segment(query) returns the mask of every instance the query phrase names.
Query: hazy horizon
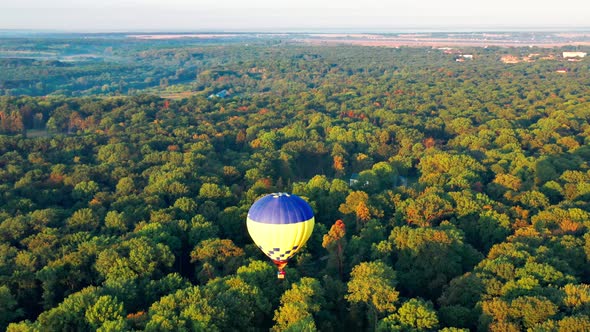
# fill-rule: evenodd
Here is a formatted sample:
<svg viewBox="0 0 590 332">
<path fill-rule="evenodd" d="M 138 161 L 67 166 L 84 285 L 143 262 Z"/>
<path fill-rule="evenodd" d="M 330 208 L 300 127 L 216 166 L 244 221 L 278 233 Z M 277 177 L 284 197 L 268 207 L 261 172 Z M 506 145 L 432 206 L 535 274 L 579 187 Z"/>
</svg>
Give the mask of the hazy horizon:
<svg viewBox="0 0 590 332">
<path fill-rule="evenodd" d="M 290 0 L 279 2 L 268 0 L 260 0 L 248 3 L 236 0 L 217 1 L 211 0 L 190 1 L 186 0 L 104 0 L 100 2 L 85 0 L 55 0 L 49 4 L 41 0 L 23 0 L 17 3 L 0 3 L 0 30 L 22 30 L 68 32 L 78 31 L 82 32 L 185 31 L 197 32 L 204 31 L 261 31 L 357 31 L 386 32 L 396 30 L 500 30 L 529 29 L 577 30 L 590 28 L 590 2 L 578 0 L 570 1 L 566 10 L 557 2 L 540 3 L 533 0 L 514 1 L 500 0 L 475 3 L 467 0 L 453 0 L 444 2 L 428 0 L 413 4 L 368 0 L 363 1 L 343 0 L 338 1 Z"/>
<path fill-rule="evenodd" d="M 336 27 L 332 28 L 296 28 L 298 27 L 274 29 L 273 28 L 263 29 L 223 29 L 219 28 L 201 29 L 143 29 L 139 28 L 135 29 L 85 29 L 81 28 L 77 29 L 6 29 L 0 28 L 0 33 L 9 34 L 118 34 L 136 34 L 140 33 L 165 34 L 169 33 L 176 34 L 223 33 L 237 33 L 241 34 L 258 33 L 266 34 L 281 33 L 297 34 L 316 33 L 371 33 L 375 34 L 402 33 L 465 33 L 508 32 L 590 32 L 590 25 L 588 26 L 573 27 L 547 26 L 453 26 L 387 27 L 381 28 L 377 27 L 357 28 Z"/>
</svg>

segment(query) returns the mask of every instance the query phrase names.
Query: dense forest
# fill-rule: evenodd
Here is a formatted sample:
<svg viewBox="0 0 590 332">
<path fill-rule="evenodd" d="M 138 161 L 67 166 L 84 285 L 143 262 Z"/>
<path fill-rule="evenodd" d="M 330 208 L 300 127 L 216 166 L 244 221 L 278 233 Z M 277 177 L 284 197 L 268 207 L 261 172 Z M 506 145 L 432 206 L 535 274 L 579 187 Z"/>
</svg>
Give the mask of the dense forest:
<svg viewBox="0 0 590 332">
<path fill-rule="evenodd" d="M 5 58 L 0 60 L 0 157 L 0 330 L 17 331 L 502 331 L 590 331 L 590 60 L 571 62 L 543 56 L 560 53 L 562 49 L 476 48 L 466 50 L 474 59 L 458 62 L 457 55 L 430 48 L 380 48 L 345 46 L 307 46 L 275 42 L 180 45 L 171 42 L 131 43 L 125 47 L 105 50 L 112 58 L 93 62 Z M 308 244 L 290 261 L 285 280 L 277 280 L 275 266 L 256 248 L 246 230 L 246 215 L 251 204 L 261 196 L 278 191 L 296 193 L 312 205 L 317 223 Z M 508 64 L 500 62 L 502 54 L 525 55 L 539 52 L 537 61 Z"/>
</svg>

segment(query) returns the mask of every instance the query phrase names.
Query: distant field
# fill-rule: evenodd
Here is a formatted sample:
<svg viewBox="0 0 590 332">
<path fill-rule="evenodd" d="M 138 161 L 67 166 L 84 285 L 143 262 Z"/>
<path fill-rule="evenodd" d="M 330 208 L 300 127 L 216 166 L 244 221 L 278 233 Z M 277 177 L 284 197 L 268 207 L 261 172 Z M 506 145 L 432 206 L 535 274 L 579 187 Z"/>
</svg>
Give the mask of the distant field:
<svg viewBox="0 0 590 332">
<path fill-rule="evenodd" d="M 15 58 L 37 58 L 54 57 L 58 56 L 56 52 L 33 51 L 21 50 L 0 49 L 0 57 L 4 57 L 6 58 L 10 57 Z"/>
<path fill-rule="evenodd" d="M 178 100 L 188 98 L 190 97 L 198 94 L 198 92 L 194 91 L 184 91 L 186 92 L 168 93 L 162 93 L 161 92 L 160 97 L 167 99 L 169 99 Z"/>
<path fill-rule="evenodd" d="M 434 47 L 457 46 L 486 47 L 484 46 L 517 47 L 530 46 L 535 47 L 550 48 L 570 45 L 575 46 L 590 46 L 590 40 L 575 40 L 577 41 L 555 40 L 551 39 L 538 41 L 539 40 L 511 39 L 498 39 L 476 38 L 472 39 L 464 38 L 454 38 L 450 36 L 447 38 L 437 38 L 421 35 L 404 36 L 394 37 L 384 37 L 377 35 L 356 35 L 336 36 L 323 35 L 297 39 L 297 41 L 313 45 L 349 45 L 364 46 L 387 47 L 399 47 L 403 46 L 418 47 Z"/>
<path fill-rule="evenodd" d="M 132 38 L 152 40 L 163 40 L 170 39 L 189 38 L 210 39 L 223 38 L 236 37 L 239 35 L 233 34 L 155 34 L 153 35 L 128 35 L 128 37 Z"/>
<path fill-rule="evenodd" d="M 31 129 L 27 130 L 27 137 L 29 138 L 46 137 L 50 137 L 50 135 L 46 129 Z"/>
</svg>

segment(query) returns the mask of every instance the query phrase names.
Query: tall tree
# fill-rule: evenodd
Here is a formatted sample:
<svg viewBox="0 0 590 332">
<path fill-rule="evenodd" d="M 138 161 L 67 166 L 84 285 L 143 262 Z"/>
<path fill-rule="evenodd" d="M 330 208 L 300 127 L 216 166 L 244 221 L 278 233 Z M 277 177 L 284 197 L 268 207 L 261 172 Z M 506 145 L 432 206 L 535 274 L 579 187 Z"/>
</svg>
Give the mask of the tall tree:
<svg viewBox="0 0 590 332">
<path fill-rule="evenodd" d="M 394 270 L 379 260 L 374 262 L 364 262 L 354 267 L 351 273 L 351 278 L 347 285 L 349 290 L 345 298 L 352 304 L 363 304 L 367 309 L 367 316 L 370 328 L 375 329 L 377 322 L 380 318 L 396 311 L 399 292 L 395 289 L 396 281 L 396 276 Z"/>
</svg>

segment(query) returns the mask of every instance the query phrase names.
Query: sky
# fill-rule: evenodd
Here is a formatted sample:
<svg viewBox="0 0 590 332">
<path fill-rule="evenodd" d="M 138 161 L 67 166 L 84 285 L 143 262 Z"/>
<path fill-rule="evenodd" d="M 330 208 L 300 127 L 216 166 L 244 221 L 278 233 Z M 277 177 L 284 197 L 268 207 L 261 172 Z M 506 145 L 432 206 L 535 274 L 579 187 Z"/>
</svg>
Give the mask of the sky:
<svg viewBox="0 0 590 332">
<path fill-rule="evenodd" d="M 586 0 L 422 0 L 178 0 L 0 0 L 0 29 L 34 30 L 93 31 L 297 31 L 319 30 L 382 31 L 405 29 L 461 29 L 546 28 L 573 29 L 590 28 L 590 1 Z"/>
</svg>

